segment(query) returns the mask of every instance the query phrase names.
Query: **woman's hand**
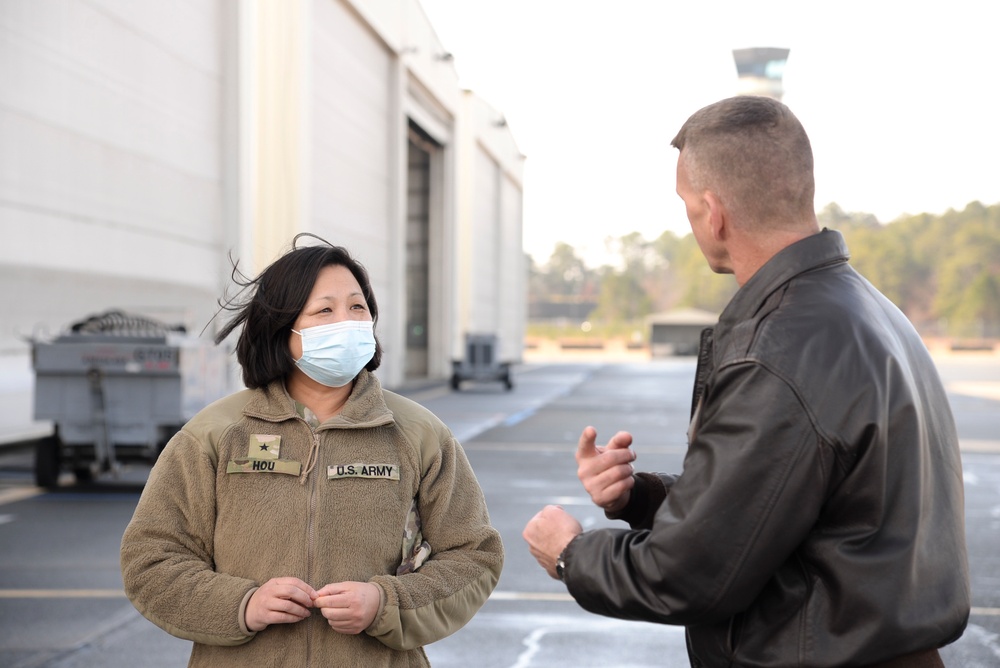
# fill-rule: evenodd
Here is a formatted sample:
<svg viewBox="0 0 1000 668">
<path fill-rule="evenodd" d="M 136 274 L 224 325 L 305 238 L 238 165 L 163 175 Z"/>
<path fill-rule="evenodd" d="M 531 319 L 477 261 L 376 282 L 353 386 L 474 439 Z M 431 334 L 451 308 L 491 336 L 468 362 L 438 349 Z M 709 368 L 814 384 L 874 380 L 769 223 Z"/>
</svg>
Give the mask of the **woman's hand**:
<svg viewBox="0 0 1000 668">
<path fill-rule="evenodd" d="M 316 591 L 304 581 L 294 577 L 279 577 L 265 582 L 251 597 L 246 606 L 245 621 L 247 629 L 256 632 L 264 629 L 271 624 L 294 623 L 310 616 Z"/>
<path fill-rule="evenodd" d="M 357 634 L 363 632 L 373 622 L 381 604 L 381 591 L 379 587 L 370 583 L 348 581 L 329 584 L 319 590 L 313 600 L 313 605 L 319 608 L 333 630 L 345 634 Z"/>
</svg>

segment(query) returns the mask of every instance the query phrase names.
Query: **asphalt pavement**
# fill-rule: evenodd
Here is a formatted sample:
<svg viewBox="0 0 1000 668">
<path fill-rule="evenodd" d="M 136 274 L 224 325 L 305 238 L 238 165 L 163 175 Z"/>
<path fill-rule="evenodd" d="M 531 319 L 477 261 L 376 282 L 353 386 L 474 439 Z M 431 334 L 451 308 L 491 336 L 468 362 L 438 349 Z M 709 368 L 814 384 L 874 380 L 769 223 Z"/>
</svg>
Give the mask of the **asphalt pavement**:
<svg viewBox="0 0 1000 668">
<path fill-rule="evenodd" d="M 694 361 L 688 357 L 652 361 L 635 358 L 613 362 L 586 359 L 531 363 L 515 369 L 513 390 L 507 393 L 499 383 L 467 384 L 457 393 L 441 385 L 406 389 L 407 394 L 440 415 L 463 443 L 487 497 L 492 519 L 502 534 L 507 552 L 505 569 L 494 595 L 466 628 L 426 649 L 435 668 L 549 668 L 598 666 L 617 668 L 687 666 L 683 632 L 680 628 L 607 619 L 586 613 L 568 596 L 562 584 L 547 577 L 528 552 L 520 534 L 526 521 L 546 503 L 560 503 L 589 528 L 612 524 L 590 502 L 575 476 L 574 450 L 580 430 L 588 424 L 596 426 L 600 440 L 623 428 L 634 433 L 638 469 L 678 471 L 682 463 Z M 149 471 L 137 466 L 87 485 L 67 485 L 49 493 L 33 487 L 30 450 L 0 449 L 0 666 L 7 668 L 153 668 L 186 665 L 191 643 L 168 636 L 139 615 L 122 595 L 117 545 Z M 1000 399 L 1000 357 L 953 357 L 939 361 L 962 438 L 974 612 L 965 636 L 942 653 L 949 668 L 994 668 L 1000 665 Z"/>
</svg>

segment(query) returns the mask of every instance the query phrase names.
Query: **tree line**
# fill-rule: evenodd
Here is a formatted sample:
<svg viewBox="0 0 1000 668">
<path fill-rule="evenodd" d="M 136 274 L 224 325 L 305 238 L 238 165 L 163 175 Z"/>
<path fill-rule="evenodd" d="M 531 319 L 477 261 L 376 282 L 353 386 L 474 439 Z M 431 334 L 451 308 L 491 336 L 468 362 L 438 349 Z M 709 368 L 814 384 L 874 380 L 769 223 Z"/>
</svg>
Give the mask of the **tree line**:
<svg viewBox="0 0 1000 668">
<path fill-rule="evenodd" d="M 844 236 L 851 254 L 851 264 L 905 313 L 923 335 L 968 338 L 1000 338 L 1000 204 L 986 206 L 975 200 L 960 211 L 952 209 L 940 215 L 924 214 L 905 216 L 883 225 L 872 214 L 846 212 L 833 202 L 817 213 L 821 227 L 839 230 Z M 559 242 L 546 264 L 538 265 L 529 259 L 529 302 L 553 304 L 569 302 L 586 306 L 588 322 L 599 331 L 639 327 L 647 315 L 687 307 L 719 313 L 738 288 L 732 275 L 715 275 L 708 267 L 691 233 L 681 236 L 667 230 L 656 239 L 647 240 L 638 231 L 605 241 L 618 263 L 589 268 L 571 245 Z"/>
</svg>

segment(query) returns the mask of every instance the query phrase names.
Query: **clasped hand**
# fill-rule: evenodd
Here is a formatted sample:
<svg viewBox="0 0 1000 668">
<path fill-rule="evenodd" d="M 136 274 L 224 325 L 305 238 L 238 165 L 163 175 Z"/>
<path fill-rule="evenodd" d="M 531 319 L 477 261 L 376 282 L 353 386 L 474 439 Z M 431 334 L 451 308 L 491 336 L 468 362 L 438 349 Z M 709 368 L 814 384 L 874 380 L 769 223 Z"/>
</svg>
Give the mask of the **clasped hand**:
<svg viewBox="0 0 1000 668">
<path fill-rule="evenodd" d="M 318 591 L 297 577 L 281 577 L 268 580 L 251 596 L 246 608 L 245 619 L 247 628 L 252 631 L 260 631 L 272 624 L 295 623 L 310 616 L 312 608 L 317 608 L 335 631 L 346 634 L 358 634 L 365 630 L 374 620 L 381 602 L 381 592 L 375 584 L 360 582 L 344 582 L 328 584 Z"/>
</svg>

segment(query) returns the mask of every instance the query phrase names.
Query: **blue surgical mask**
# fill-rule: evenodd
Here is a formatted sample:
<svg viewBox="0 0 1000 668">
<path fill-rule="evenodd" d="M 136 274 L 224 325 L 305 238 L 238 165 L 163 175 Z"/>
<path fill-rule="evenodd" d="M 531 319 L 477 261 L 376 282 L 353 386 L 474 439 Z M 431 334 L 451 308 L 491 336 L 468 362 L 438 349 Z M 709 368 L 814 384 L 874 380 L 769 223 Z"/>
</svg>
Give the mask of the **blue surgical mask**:
<svg viewBox="0 0 1000 668">
<path fill-rule="evenodd" d="M 291 330 L 302 337 L 302 357 L 294 362 L 307 376 L 321 384 L 335 388 L 345 386 L 354 379 L 373 357 L 376 347 L 373 321 L 359 321 L 349 320 L 330 324 L 305 328 L 301 331 Z"/>
</svg>

